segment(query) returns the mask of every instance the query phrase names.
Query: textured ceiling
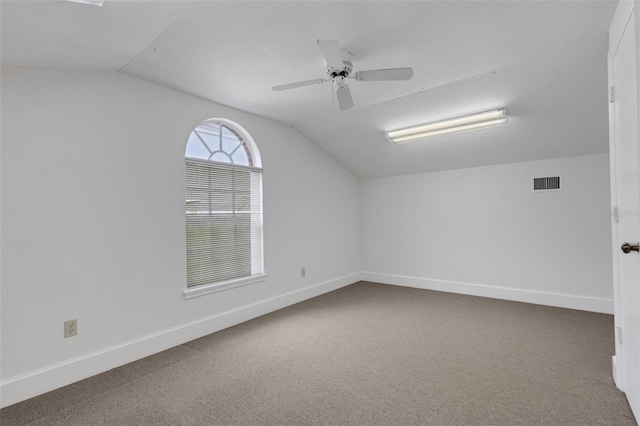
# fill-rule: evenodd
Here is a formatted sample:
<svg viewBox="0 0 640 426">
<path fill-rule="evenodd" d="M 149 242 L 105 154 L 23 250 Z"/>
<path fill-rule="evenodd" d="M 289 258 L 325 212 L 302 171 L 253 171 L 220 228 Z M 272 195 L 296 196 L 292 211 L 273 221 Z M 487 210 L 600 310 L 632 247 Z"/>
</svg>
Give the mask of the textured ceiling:
<svg viewBox="0 0 640 426">
<path fill-rule="evenodd" d="M 359 177 L 384 176 L 537 159 L 607 152 L 606 33 L 616 5 L 614 1 L 415 2 L 393 1 L 361 2 L 310 2 L 124 1 L 106 0 L 102 8 L 61 1 L 2 2 L 2 65 L 119 71 L 294 126 Z M 355 70 L 413 66 L 414 79 L 400 82 L 349 82 L 356 108 L 342 112 L 332 101 L 331 85 L 316 85 L 283 92 L 272 92 L 273 85 L 324 77 L 324 63 L 315 39 L 332 37 L 353 54 Z M 428 141 L 392 147 L 383 136 L 383 130 L 502 106 L 506 106 L 511 117 L 508 126 L 434 138 Z"/>
</svg>

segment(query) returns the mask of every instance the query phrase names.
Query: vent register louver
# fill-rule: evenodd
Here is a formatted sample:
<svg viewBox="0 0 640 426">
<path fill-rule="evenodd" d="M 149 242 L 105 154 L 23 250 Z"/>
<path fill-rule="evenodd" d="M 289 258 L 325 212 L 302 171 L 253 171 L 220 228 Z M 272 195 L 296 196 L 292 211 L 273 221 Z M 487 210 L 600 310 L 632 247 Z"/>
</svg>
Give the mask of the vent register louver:
<svg viewBox="0 0 640 426">
<path fill-rule="evenodd" d="M 547 177 L 533 178 L 533 191 L 542 191 L 557 190 L 561 190 L 561 176 L 554 176 L 552 177 Z"/>
</svg>

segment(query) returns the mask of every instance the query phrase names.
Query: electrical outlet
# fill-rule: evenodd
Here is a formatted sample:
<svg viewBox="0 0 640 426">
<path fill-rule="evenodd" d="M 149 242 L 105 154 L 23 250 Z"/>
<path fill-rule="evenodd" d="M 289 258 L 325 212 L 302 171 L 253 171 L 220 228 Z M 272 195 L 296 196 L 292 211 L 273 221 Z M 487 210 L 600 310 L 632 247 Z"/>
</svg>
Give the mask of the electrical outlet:
<svg viewBox="0 0 640 426">
<path fill-rule="evenodd" d="M 66 338 L 74 336 L 78 334 L 77 321 L 76 319 L 72 319 L 74 320 L 69 320 L 64 322 L 64 337 Z"/>
<path fill-rule="evenodd" d="M 306 268 L 304 267 L 302 267 L 300 271 L 301 277 L 305 277 L 306 275 Z"/>
</svg>

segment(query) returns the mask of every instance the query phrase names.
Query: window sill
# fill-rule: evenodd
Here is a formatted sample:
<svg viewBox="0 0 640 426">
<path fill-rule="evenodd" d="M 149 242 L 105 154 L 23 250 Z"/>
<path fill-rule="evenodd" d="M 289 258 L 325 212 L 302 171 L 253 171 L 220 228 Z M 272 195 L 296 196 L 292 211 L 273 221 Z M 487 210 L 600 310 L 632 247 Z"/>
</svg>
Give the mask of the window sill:
<svg viewBox="0 0 640 426">
<path fill-rule="evenodd" d="M 183 293 L 186 300 L 202 296 L 243 286 L 258 283 L 266 280 L 267 276 L 266 274 L 265 274 L 243 278 L 225 281 L 207 285 L 203 285 L 187 289 Z"/>
</svg>

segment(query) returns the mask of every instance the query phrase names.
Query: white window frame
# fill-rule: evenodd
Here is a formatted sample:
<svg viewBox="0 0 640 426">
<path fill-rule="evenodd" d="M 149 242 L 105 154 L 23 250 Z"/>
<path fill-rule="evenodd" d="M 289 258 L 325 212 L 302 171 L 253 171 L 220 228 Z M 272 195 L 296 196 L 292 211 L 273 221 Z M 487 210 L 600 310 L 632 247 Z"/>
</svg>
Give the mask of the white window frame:
<svg viewBox="0 0 640 426">
<path fill-rule="evenodd" d="M 252 193 L 252 199 L 255 195 L 260 202 L 259 225 L 258 235 L 252 235 L 252 247 L 259 243 L 260 257 L 258 261 L 252 261 L 251 268 L 251 275 L 187 287 L 183 293 L 186 300 L 206 295 L 261 282 L 266 280 L 267 275 L 264 271 L 264 265 L 262 217 L 263 212 L 262 197 L 262 182 L 261 177 L 262 169 L 261 158 L 256 145 L 248 132 L 236 123 L 225 119 L 216 118 L 207 120 L 201 123 L 193 130 L 192 134 L 203 126 L 218 125 L 228 128 L 239 137 L 240 142 L 250 151 L 249 157 L 251 164 L 247 165 L 234 165 L 230 154 L 225 152 L 230 161 L 229 163 L 209 159 L 187 157 L 185 152 L 185 174 L 188 164 L 198 164 L 206 166 L 209 162 L 217 170 L 227 169 L 238 170 L 248 170 L 254 173 L 260 173 L 260 178 L 257 190 L 258 194 Z M 215 150 L 208 147 L 199 135 L 198 138 L 211 154 Z M 220 131 L 220 149 L 222 149 L 222 127 Z M 186 196 L 186 180 L 185 183 L 185 201 L 187 200 Z M 185 236 L 188 231 L 185 227 Z"/>
</svg>

